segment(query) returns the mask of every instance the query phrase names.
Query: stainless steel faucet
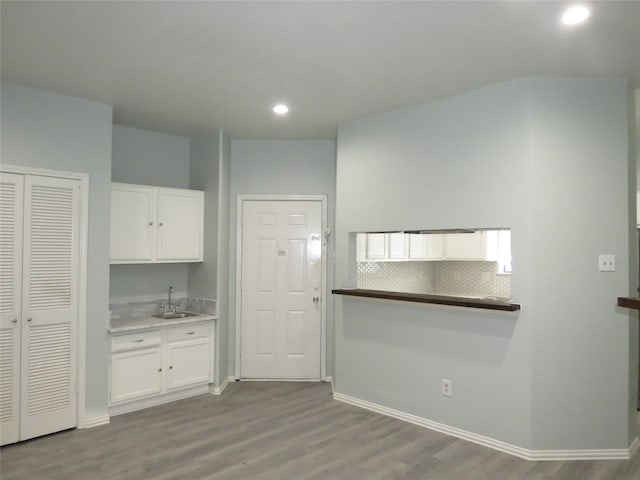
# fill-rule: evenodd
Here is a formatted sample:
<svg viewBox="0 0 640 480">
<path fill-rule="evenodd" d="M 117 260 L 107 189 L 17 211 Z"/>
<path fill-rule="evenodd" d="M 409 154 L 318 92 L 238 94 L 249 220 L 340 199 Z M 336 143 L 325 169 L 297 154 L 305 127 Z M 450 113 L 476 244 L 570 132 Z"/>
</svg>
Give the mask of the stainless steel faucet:
<svg viewBox="0 0 640 480">
<path fill-rule="evenodd" d="M 173 288 L 171 285 L 168 290 L 168 298 L 167 311 L 173 313 L 175 313 L 176 309 L 176 305 L 172 306 L 171 301 L 171 296 L 173 292 Z"/>
</svg>

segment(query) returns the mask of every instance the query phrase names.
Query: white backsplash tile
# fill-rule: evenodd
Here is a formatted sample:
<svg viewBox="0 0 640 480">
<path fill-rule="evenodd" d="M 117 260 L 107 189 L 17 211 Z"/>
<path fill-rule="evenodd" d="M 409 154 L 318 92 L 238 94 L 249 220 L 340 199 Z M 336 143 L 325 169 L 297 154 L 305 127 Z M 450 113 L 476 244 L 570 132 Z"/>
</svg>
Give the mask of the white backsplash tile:
<svg viewBox="0 0 640 480">
<path fill-rule="evenodd" d="M 419 262 L 360 262 L 357 266 L 357 272 L 358 276 L 357 283 L 358 288 L 391 291 L 399 291 L 413 293 L 427 293 L 433 290 L 433 269 L 432 262 Z"/>
<path fill-rule="evenodd" d="M 497 262 L 469 261 L 435 261 L 429 262 L 419 261 L 417 262 L 358 262 L 357 267 L 357 288 L 391 291 L 397 291 L 413 293 L 427 293 L 463 296 L 492 296 L 509 298 L 511 294 L 511 275 L 496 274 L 497 268 Z"/>
</svg>

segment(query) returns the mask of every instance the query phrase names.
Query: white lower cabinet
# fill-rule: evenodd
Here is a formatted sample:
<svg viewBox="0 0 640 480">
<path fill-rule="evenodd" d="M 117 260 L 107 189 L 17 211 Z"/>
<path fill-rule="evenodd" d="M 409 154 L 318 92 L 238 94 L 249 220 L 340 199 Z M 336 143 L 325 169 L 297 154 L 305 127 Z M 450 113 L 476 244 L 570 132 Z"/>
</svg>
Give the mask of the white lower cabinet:
<svg viewBox="0 0 640 480">
<path fill-rule="evenodd" d="M 167 389 L 171 390 L 203 383 L 208 383 L 210 378 L 210 370 L 209 366 L 211 349 L 209 339 L 204 338 L 171 343 L 167 345 L 168 362 L 167 383 Z"/>
<path fill-rule="evenodd" d="M 181 399 L 180 393 L 196 387 L 207 387 L 213 380 L 213 325 L 211 321 L 207 322 L 144 330 L 132 333 L 112 334 L 111 342 L 110 383 L 110 404 L 112 408 L 112 414 L 122 413 L 171 400 L 171 395 Z M 134 404 L 131 409 L 126 406 Z"/>
<path fill-rule="evenodd" d="M 111 391 L 111 403 L 123 402 L 162 393 L 162 358 L 160 348 L 156 347 L 112 354 L 111 363 L 112 372 Z"/>
</svg>

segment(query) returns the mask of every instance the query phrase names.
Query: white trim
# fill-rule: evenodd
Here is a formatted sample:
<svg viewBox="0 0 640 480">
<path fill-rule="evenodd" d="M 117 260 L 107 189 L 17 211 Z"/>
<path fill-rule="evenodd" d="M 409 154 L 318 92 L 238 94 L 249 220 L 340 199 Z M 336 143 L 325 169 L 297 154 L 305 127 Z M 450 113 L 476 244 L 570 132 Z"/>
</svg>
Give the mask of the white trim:
<svg viewBox="0 0 640 480">
<path fill-rule="evenodd" d="M 632 458 L 636 453 L 640 447 L 640 437 L 636 437 L 629 447 L 629 458 Z"/>
<path fill-rule="evenodd" d="M 164 404 L 199 395 L 209 393 L 209 385 L 207 384 L 166 394 L 139 400 L 111 406 L 109 409 L 109 415 L 114 416 Z"/>
<path fill-rule="evenodd" d="M 214 395 L 222 395 L 222 394 L 228 385 L 231 380 L 232 377 L 226 377 L 223 381 L 220 386 L 216 387 L 213 388 L 211 392 Z"/>
<path fill-rule="evenodd" d="M 89 418 L 86 418 L 84 424 L 84 428 L 91 428 L 108 424 L 110 423 L 110 419 L 109 415 L 102 415 L 98 416 Z"/>
<path fill-rule="evenodd" d="M 626 449 L 589 449 L 567 450 L 530 450 L 495 439 L 453 427 L 424 418 L 400 411 L 344 394 L 334 392 L 333 396 L 335 400 L 356 406 L 436 431 L 465 440 L 528 460 L 536 461 L 557 460 L 567 461 L 574 460 L 587 460 L 630 459 L 640 445 L 638 438 Z"/>
<path fill-rule="evenodd" d="M 242 274 L 242 222 L 243 201 L 320 201 L 322 212 L 321 240 L 322 244 L 322 250 L 321 315 L 321 335 L 320 381 L 326 381 L 327 345 L 326 333 L 327 329 L 326 323 L 327 311 L 327 271 L 328 243 L 323 234 L 328 225 L 328 218 L 327 209 L 328 199 L 327 195 L 278 195 L 240 194 L 237 197 L 236 220 L 236 268 L 235 272 L 236 280 L 235 293 L 236 301 L 235 324 L 235 378 L 241 379 L 241 350 L 242 306 L 241 286 Z"/>
<path fill-rule="evenodd" d="M 246 382 L 299 382 L 320 383 L 325 381 L 320 379 L 314 378 L 305 378 L 292 377 L 288 378 L 243 378 L 239 381 Z"/>
<path fill-rule="evenodd" d="M 9 173 L 70 179 L 79 181 L 80 187 L 80 210 L 79 227 L 78 290 L 77 361 L 76 395 L 77 395 L 76 428 L 85 428 L 87 423 L 86 414 L 86 333 L 87 311 L 87 279 L 88 271 L 87 267 L 88 257 L 88 219 L 89 197 L 89 173 L 62 171 L 32 167 L 1 164 L 0 171 Z"/>
</svg>

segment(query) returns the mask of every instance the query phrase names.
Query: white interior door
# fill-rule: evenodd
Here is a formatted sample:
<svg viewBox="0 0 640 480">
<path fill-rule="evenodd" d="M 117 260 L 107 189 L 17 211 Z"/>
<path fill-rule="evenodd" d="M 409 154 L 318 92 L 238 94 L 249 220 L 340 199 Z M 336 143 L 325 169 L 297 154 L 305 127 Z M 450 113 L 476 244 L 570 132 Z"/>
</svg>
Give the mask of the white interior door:
<svg viewBox="0 0 640 480">
<path fill-rule="evenodd" d="M 74 180 L 26 175 L 24 201 L 23 298 L 22 304 L 23 313 L 21 356 L 21 440 L 77 426 L 76 385 L 78 301 L 79 182 Z"/>
<path fill-rule="evenodd" d="M 23 189 L 25 176 L 2 173 L 0 177 L 0 445 L 19 441 L 20 427 L 20 344 L 22 320 L 21 306 L 22 298 L 21 289 L 22 253 Z"/>
<path fill-rule="evenodd" d="M 275 379 L 321 379 L 321 333 L 322 303 L 320 297 L 322 290 L 322 201 L 257 201 L 244 200 L 242 204 L 242 213 L 241 346 L 241 374 L 242 378 Z"/>
</svg>

